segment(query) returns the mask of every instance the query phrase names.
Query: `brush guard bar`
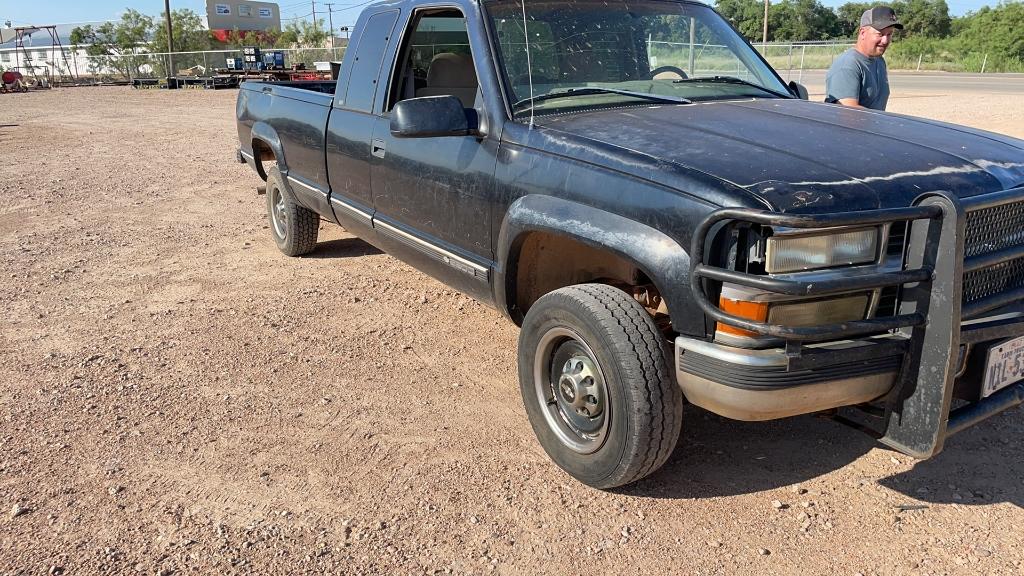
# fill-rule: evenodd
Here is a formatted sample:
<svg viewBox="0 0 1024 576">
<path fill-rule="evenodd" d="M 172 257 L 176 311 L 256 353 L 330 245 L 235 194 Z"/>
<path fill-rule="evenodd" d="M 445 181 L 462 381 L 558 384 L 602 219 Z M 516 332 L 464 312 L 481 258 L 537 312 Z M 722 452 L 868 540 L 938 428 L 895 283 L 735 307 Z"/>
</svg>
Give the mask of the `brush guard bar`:
<svg viewBox="0 0 1024 576">
<path fill-rule="evenodd" d="M 881 442 L 916 458 L 927 458 L 941 451 L 946 437 L 1024 401 L 1024 382 L 1015 383 L 988 397 L 951 411 L 954 385 L 971 346 L 1024 335 L 1024 317 L 971 323 L 962 327 L 961 322 L 1024 300 L 1024 288 L 1015 288 L 963 304 L 963 274 L 1024 258 L 1024 246 L 1015 246 L 964 258 L 967 216 L 973 211 L 1024 202 L 1024 187 L 1011 190 L 962 199 L 943 191 L 924 194 L 911 207 L 815 215 L 786 215 L 758 209 L 726 208 L 712 212 L 696 230 L 692 241 L 690 282 L 694 299 L 710 319 L 784 341 L 791 369 L 806 369 L 859 355 L 866 361 L 881 354 L 902 354 L 903 360 L 896 383 L 884 400 L 884 412 L 857 412 L 853 423 L 870 430 Z M 835 280 L 810 282 L 737 272 L 706 263 L 708 244 L 723 224 L 742 223 L 803 229 L 822 229 L 890 224 L 905 221 L 908 227 L 903 269 L 844 278 L 840 269 Z M 798 296 L 822 296 L 902 285 L 901 301 L 895 315 L 833 324 L 795 327 L 750 320 L 723 312 L 710 298 L 718 292 L 714 282 L 728 282 L 778 294 Z M 898 330 L 899 338 L 884 345 L 825 352 L 804 344 L 870 336 Z"/>
</svg>

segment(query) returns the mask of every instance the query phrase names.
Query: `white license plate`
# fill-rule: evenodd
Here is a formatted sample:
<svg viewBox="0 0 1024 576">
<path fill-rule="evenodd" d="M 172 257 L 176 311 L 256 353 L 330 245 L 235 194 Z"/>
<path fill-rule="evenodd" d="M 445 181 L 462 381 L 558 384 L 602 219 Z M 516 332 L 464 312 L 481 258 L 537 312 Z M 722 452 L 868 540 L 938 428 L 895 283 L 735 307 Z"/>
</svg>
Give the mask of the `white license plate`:
<svg viewBox="0 0 1024 576">
<path fill-rule="evenodd" d="M 988 349 L 987 363 L 982 390 L 982 397 L 986 397 L 999 390 L 1024 378 L 1024 337 L 1018 337 Z"/>
</svg>

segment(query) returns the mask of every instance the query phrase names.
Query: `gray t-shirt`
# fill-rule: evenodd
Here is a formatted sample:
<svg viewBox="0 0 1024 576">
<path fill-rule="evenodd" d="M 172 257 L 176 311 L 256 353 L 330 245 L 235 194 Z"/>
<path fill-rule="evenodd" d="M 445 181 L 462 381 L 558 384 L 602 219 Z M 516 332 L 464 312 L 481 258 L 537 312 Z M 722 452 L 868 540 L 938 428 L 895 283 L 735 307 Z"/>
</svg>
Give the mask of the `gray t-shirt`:
<svg viewBox="0 0 1024 576">
<path fill-rule="evenodd" d="M 878 110 L 884 110 L 890 93 L 887 75 L 886 63 L 882 57 L 867 57 L 852 47 L 836 58 L 826 75 L 826 95 L 834 99 L 856 98 L 861 106 Z"/>
</svg>

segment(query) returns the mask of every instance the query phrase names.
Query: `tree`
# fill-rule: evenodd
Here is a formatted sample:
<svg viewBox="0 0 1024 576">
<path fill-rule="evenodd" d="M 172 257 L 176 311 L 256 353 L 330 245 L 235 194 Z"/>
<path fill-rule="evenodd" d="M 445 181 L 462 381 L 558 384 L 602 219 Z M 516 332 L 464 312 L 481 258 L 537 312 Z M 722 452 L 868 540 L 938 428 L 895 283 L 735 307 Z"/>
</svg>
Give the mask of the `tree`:
<svg viewBox="0 0 1024 576">
<path fill-rule="evenodd" d="M 987 53 L 999 56 L 1024 60 L 1024 2 L 1016 1 L 1012 2 L 1001 2 L 996 8 L 984 7 L 977 12 L 966 15 L 958 26 L 959 32 L 957 40 L 964 50 Z"/>
<path fill-rule="evenodd" d="M 836 12 L 841 28 L 841 36 L 849 38 L 856 37 L 859 27 L 860 20 L 863 12 L 876 5 L 870 2 L 849 2 L 836 8 Z"/>
<path fill-rule="evenodd" d="M 892 6 L 905 28 L 900 35 L 909 37 L 918 35 L 935 38 L 947 37 L 950 33 L 951 23 L 948 6 L 945 0 L 906 0 L 894 2 Z"/>
<path fill-rule="evenodd" d="M 715 7 L 743 36 L 752 41 L 760 41 L 762 37 L 762 31 L 764 11 L 763 0 L 718 0 Z M 769 39 L 772 38 L 770 25 L 769 30 Z"/>
<path fill-rule="evenodd" d="M 865 10 L 877 5 L 888 5 L 895 11 L 900 21 L 904 25 L 904 29 L 899 33 L 901 37 L 923 36 L 938 38 L 949 36 L 951 23 L 948 6 L 945 0 L 897 0 L 888 3 L 878 4 L 867 2 L 851 2 L 844 4 L 836 9 L 842 28 L 842 35 L 849 37 L 856 36 L 861 16 Z"/>
<path fill-rule="evenodd" d="M 181 52 L 207 50 L 210 48 L 209 31 L 205 28 L 202 18 L 195 12 L 189 9 L 171 10 L 171 18 L 173 37 L 173 47 L 175 52 Z M 161 12 L 159 21 L 160 25 L 156 26 L 152 44 L 152 52 L 168 52 L 168 45 L 165 20 L 165 13 Z"/>
<path fill-rule="evenodd" d="M 831 39 L 841 36 L 843 31 L 841 24 L 835 12 L 824 6 L 817 0 L 783 0 L 771 8 L 769 20 L 769 37 L 775 40 L 803 41 Z"/>
<path fill-rule="evenodd" d="M 323 48 L 328 38 L 328 33 L 325 28 L 323 19 L 318 19 L 314 22 L 303 20 L 294 21 L 286 25 L 278 40 L 278 46 L 295 46 L 302 47 Z"/>
<path fill-rule="evenodd" d="M 139 70 L 144 63 L 133 56 L 140 47 L 145 47 L 154 27 L 152 18 L 132 9 L 126 9 L 119 22 L 107 22 L 95 27 L 89 25 L 74 28 L 69 38 L 75 50 L 81 45 L 85 45 L 86 54 L 90 56 L 89 68 L 92 73 L 99 73 L 113 69 L 126 78 L 130 78 L 132 74 L 139 75 Z"/>
<path fill-rule="evenodd" d="M 822 5 L 819 0 L 782 0 L 770 6 L 769 13 L 768 40 L 773 41 L 781 40 L 802 41 L 827 39 L 842 36 L 843 30 L 836 13 Z M 752 41 L 760 41 L 763 35 L 764 0 L 719 0 L 715 8 L 738 29 L 743 36 Z"/>
</svg>

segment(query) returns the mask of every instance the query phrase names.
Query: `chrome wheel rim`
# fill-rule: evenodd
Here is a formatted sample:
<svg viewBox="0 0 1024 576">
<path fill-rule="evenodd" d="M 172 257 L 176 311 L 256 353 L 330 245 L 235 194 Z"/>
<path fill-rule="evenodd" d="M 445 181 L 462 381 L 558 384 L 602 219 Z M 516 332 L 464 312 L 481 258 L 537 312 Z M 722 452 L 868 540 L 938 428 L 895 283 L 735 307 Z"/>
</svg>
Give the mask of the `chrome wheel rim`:
<svg viewBox="0 0 1024 576">
<path fill-rule="evenodd" d="M 287 229 L 287 212 L 284 198 L 280 188 L 273 188 L 271 202 L 271 216 L 272 224 L 276 236 L 281 239 L 286 239 Z"/>
<path fill-rule="evenodd" d="M 542 414 L 549 428 L 565 446 L 577 453 L 588 454 L 595 452 L 604 444 L 611 415 L 604 375 L 591 348 L 578 333 L 563 327 L 549 329 L 539 340 L 534 365 L 534 383 Z"/>
</svg>

